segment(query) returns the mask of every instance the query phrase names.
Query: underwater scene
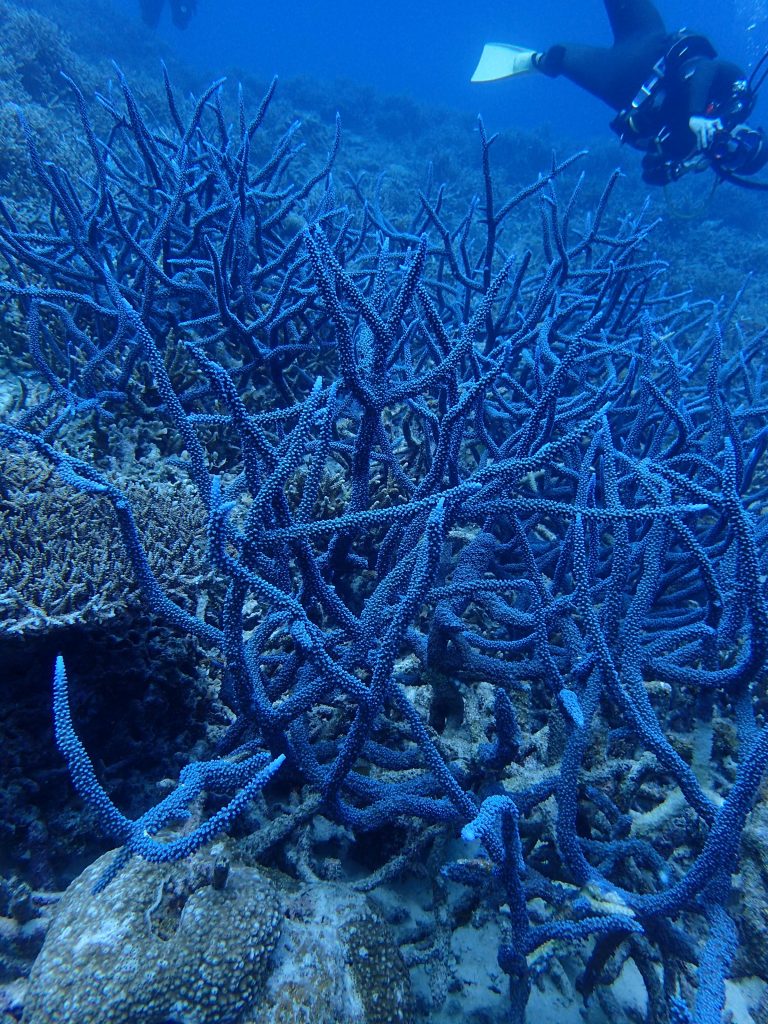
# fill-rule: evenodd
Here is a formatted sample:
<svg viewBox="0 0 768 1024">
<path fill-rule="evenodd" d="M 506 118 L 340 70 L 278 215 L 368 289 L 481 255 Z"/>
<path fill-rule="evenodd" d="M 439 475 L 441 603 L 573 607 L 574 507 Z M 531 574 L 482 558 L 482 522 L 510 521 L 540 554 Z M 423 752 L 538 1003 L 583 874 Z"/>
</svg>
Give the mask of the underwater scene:
<svg viewBox="0 0 768 1024">
<path fill-rule="evenodd" d="M 768 1024 L 768 134 L 768 3 L 764 0 L 593 0 L 262 3 L 237 0 L 0 0 L 0 1024 Z"/>
</svg>

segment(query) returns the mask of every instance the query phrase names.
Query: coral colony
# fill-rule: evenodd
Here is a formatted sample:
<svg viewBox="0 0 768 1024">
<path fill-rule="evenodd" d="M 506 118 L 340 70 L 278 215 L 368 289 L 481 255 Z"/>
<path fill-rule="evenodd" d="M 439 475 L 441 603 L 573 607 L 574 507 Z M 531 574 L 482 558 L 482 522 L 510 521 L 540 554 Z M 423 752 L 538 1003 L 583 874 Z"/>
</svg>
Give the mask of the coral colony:
<svg viewBox="0 0 768 1024">
<path fill-rule="evenodd" d="M 109 503 L 146 606 L 224 665 L 222 695 L 233 719 L 222 746 L 185 768 L 175 790 L 135 821 L 124 816 L 104 790 L 73 723 L 65 662 L 56 662 L 53 705 L 57 741 L 78 792 L 122 850 L 94 886 L 105 892 L 133 854 L 154 862 L 185 858 L 235 821 L 258 792 L 310 785 L 324 814 L 358 836 L 402 824 L 413 833 L 436 824 L 467 841 L 465 858 L 444 863 L 444 874 L 500 907 L 503 941 L 495 955 L 509 978 L 509 1019 L 523 1021 L 536 951 L 582 945 L 584 995 L 605 981 L 612 956 L 633 960 L 646 986 L 650 1021 L 720 1021 L 727 975 L 739 945 L 733 878 L 768 758 L 768 731 L 762 722 L 768 623 L 764 590 L 766 395 L 759 359 L 766 336 L 742 337 L 732 311 L 692 305 L 662 289 L 663 263 L 648 257 L 642 216 L 606 227 L 613 177 L 590 217 L 579 212 L 579 184 L 562 199 L 568 159 L 504 202 L 495 195 L 490 139 L 480 125 L 483 192 L 462 217 L 452 215 L 443 189 L 421 194 L 411 225 L 395 224 L 379 201 L 341 203 L 330 176 L 340 131 L 327 161 L 301 182 L 293 171 L 300 145 L 293 125 L 266 156 L 255 156 L 272 89 L 251 121 L 243 107 L 230 126 L 216 83 L 187 111 L 166 81 L 167 121 L 150 123 L 121 76 L 122 99 L 101 99 L 98 125 L 73 82 L 92 170 L 79 182 L 45 159 L 25 126 L 33 171 L 47 198 L 31 228 L 3 205 L 0 247 L 7 267 L 2 289 L 21 309 L 39 386 L 24 410 L 0 426 L 3 447 L 47 462 L 70 490 Z M 143 417 L 156 434 L 156 455 L 187 475 L 207 522 L 206 558 L 221 599 L 184 608 L 156 572 L 135 510 L 119 478 L 78 445 L 78 432 L 96 423 L 113 440 L 126 419 Z M 166 830 L 210 786 L 229 792 L 229 803 L 182 834 Z M 538 203 L 541 228 L 536 254 L 520 249 L 514 217 Z"/>
</svg>

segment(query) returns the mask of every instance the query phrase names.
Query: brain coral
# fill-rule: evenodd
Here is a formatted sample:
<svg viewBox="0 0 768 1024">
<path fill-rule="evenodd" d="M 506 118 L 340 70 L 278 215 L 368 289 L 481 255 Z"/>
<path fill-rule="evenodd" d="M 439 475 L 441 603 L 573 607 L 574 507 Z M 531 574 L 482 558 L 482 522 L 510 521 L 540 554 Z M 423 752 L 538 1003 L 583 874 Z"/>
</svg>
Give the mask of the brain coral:
<svg viewBox="0 0 768 1024">
<path fill-rule="evenodd" d="M 92 889 L 115 854 L 105 854 L 84 871 L 64 894 L 30 978 L 23 1019 L 25 1024 L 233 1024 L 407 1024 L 412 1020 L 409 975 L 392 936 L 366 898 L 342 885 L 320 882 L 298 883 L 281 874 L 235 862 L 232 854 L 237 845 L 225 840 L 179 864 L 155 865 L 135 859 L 97 896 Z"/>
<path fill-rule="evenodd" d="M 68 888 L 58 908 L 42 950 L 32 970 L 23 1019 L 26 1024 L 165 1024 L 168 1020 L 185 1024 L 234 1024 L 263 988 L 281 922 L 276 887 L 257 870 L 233 865 L 223 886 L 214 886 L 216 858 L 209 849 L 177 865 L 154 865 L 135 859 L 97 896 L 91 890 L 115 855 L 108 853 L 89 866 Z"/>
</svg>

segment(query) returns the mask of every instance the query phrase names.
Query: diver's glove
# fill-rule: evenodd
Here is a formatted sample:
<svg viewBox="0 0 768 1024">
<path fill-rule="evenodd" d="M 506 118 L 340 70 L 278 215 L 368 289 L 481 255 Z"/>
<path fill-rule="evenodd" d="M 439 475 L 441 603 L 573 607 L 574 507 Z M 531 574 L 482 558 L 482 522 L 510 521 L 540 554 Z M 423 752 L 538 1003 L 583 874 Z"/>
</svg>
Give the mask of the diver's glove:
<svg viewBox="0 0 768 1024">
<path fill-rule="evenodd" d="M 689 118 L 689 127 L 696 138 L 696 148 L 699 150 L 707 150 L 712 143 L 718 131 L 722 131 L 723 127 L 722 122 L 718 119 L 714 119 L 696 115 Z"/>
</svg>

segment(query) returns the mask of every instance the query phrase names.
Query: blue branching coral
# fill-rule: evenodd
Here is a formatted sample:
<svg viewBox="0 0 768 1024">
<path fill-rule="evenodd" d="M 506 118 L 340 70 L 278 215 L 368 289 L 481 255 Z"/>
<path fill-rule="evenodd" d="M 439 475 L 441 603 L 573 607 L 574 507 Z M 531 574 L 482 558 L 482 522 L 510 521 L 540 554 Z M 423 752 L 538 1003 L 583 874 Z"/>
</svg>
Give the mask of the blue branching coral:
<svg viewBox="0 0 768 1024">
<path fill-rule="evenodd" d="M 53 701 L 57 744 L 69 767 L 74 785 L 80 795 L 95 811 L 100 825 L 106 834 L 120 842 L 126 855 L 136 854 L 149 861 L 159 863 L 184 859 L 231 825 L 235 818 L 272 777 L 285 759 L 283 754 L 271 761 L 263 754 L 247 755 L 236 761 L 220 759 L 189 764 L 182 771 L 177 788 L 166 798 L 135 821 L 126 818 L 114 804 L 99 782 L 89 757 L 74 729 L 69 701 L 68 683 L 63 659 L 58 656 L 54 672 Z M 187 816 L 189 806 L 201 792 L 214 785 L 236 790 L 236 795 L 217 813 L 185 835 L 169 841 L 156 841 L 153 837 L 166 825 Z M 123 858 L 118 857 L 118 866 L 122 866 Z"/>
<path fill-rule="evenodd" d="M 580 183 L 566 200 L 555 186 L 574 161 L 566 160 L 519 193 L 499 203 L 491 171 L 492 143 L 481 128 L 483 195 L 455 222 L 443 191 L 421 195 L 412 224 L 394 225 L 378 200 L 354 210 L 338 199 L 331 176 L 339 128 L 326 163 L 303 181 L 294 178 L 295 125 L 267 152 L 258 140 L 272 90 L 250 121 L 242 104 L 232 127 L 214 84 L 186 114 L 166 77 L 167 123 L 151 126 L 122 78 L 122 105 L 102 98 L 99 131 L 73 83 L 94 173 L 81 183 L 45 161 L 27 130 L 32 166 L 51 203 L 32 230 L 1 207 L 0 250 L 7 266 L 1 289 L 19 303 L 44 396 L 0 428 L 2 445 L 43 457 L 74 490 L 108 499 L 148 608 L 222 658 L 233 725 L 217 757 L 188 767 L 177 791 L 135 823 L 123 817 L 101 786 L 71 722 L 63 663 L 56 668 L 54 707 L 58 739 L 78 790 L 130 852 L 151 857 L 183 855 L 223 827 L 278 768 L 320 792 L 325 813 L 358 833 L 407 818 L 446 825 L 481 843 L 509 918 L 499 962 L 510 977 L 511 1017 L 521 1022 L 531 984 L 530 956 L 547 943 L 596 939 L 583 984 L 595 985 L 610 954 L 626 942 L 647 984 L 651 1018 L 719 1021 L 736 931 L 729 907 L 741 835 L 768 763 L 768 732 L 758 713 L 765 681 L 768 634 L 764 570 L 765 385 L 755 364 L 763 339 L 742 337 L 732 354 L 724 343 L 732 313 L 688 305 L 656 283 L 664 266 L 647 255 L 642 217 L 606 227 L 613 177 L 586 223 L 578 215 Z M 77 426 L 128 417 L 161 423 L 157 451 L 185 468 L 206 514 L 208 560 L 224 596 L 196 613 L 180 606 L 152 570 L 137 519 L 119 481 L 77 451 Z M 490 691 L 487 740 L 461 756 L 414 695 L 439 683 L 460 693 Z M 237 787 L 231 803 L 186 838 L 166 845 L 150 837 L 210 783 Z M 688 861 L 669 864 L 664 809 L 672 805 L 693 824 Z M 540 203 L 541 245 L 537 255 L 516 245 L 512 214 L 531 201 Z M 729 770 L 697 751 L 718 719 L 733 725 Z M 471 859 L 445 866 L 449 876 L 474 885 L 483 873 Z M 693 1009 L 687 976 L 699 964 L 702 972 Z"/>
</svg>

